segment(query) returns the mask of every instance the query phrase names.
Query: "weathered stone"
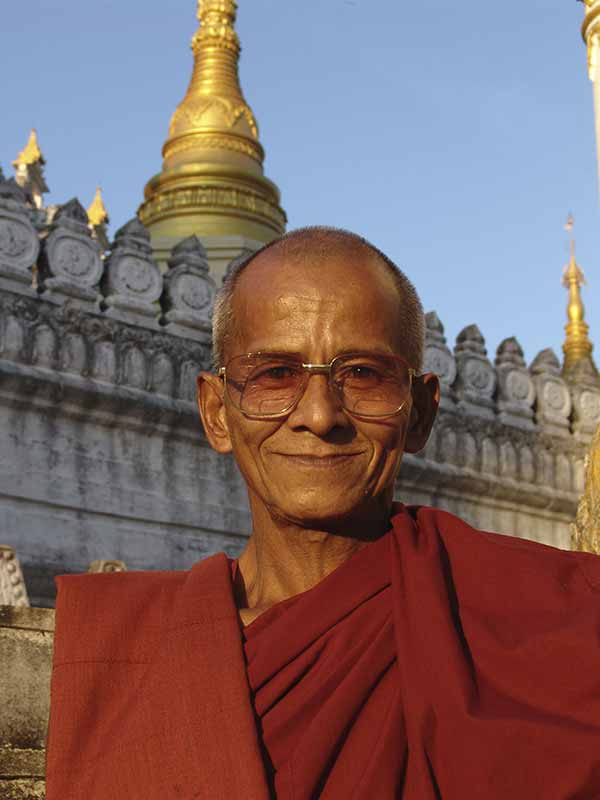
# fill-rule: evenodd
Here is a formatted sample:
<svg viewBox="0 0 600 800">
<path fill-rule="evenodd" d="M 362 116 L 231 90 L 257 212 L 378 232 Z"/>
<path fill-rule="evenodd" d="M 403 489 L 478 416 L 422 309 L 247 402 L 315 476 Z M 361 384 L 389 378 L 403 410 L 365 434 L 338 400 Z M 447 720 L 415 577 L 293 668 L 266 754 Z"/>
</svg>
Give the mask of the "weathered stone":
<svg viewBox="0 0 600 800">
<path fill-rule="evenodd" d="M 545 349 L 538 354 L 530 366 L 530 370 L 536 390 L 536 403 L 535 416 L 537 424 L 555 435 L 564 436 L 569 435 L 569 416 L 571 412 L 572 405 L 570 393 L 565 382 L 561 376 L 560 364 L 554 352 L 550 349 Z"/>
<path fill-rule="evenodd" d="M 533 404 L 535 397 L 535 387 L 525 364 L 523 351 L 516 338 L 510 337 L 502 341 L 498 348 L 495 362 L 498 381 L 498 397 L 497 402 L 500 420 L 508 425 L 529 429 L 533 429 Z"/>
<path fill-rule="evenodd" d="M 40 246 L 37 233 L 31 221 L 26 194 L 13 180 L 0 180 L 0 276 L 13 281 L 30 286 L 32 282 L 32 270 L 38 257 Z"/>
<path fill-rule="evenodd" d="M 18 608 L 11 606 L 0 606 L 0 663 L 2 667 L 2 679 L 0 683 L 0 775 L 0 798 L 44 798 L 44 759 L 49 709 L 54 612 L 50 609 Z"/>
<path fill-rule="evenodd" d="M 7 545 L 0 545 L 0 605 L 7 606 L 29 606 L 29 601 L 21 567 L 14 548 Z"/>
<path fill-rule="evenodd" d="M 438 375 L 440 381 L 442 400 L 442 405 L 453 402 L 453 392 L 452 387 L 456 379 L 457 369 L 455 358 L 448 346 L 444 334 L 444 327 L 436 312 L 432 311 L 425 315 L 426 328 L 425 333 L 425 342 L 423 364 L 423 372 L 433 372 Z"/>
<path fill-rule="evenodd" d="M 94 560 L 89 564 L 87 572 L 92 573 L 105 573 L 126 571 L 126 567 L 125 562 L 118 560 Z"/>
<path fill-rule="evenodd" d="M 237 256 L 231 260 L 227 266 L 225 273 L 223 277 L 223 283 L 227 278 L 227 277 L 248 259 L 252 255 L 257 251 L 247 248 L 243 248 Z"/>
<path fill-rule="evenodd" d="M 455 351 L 457 366 L 456 392 L 459 399 L 459 404 L 467 413 L 482 417 L 493 418 L 495 408 L 493 399 L 496 383 L 496 373 L 486 354 L 484 338 L 476 325 L 470 325 L 463 329 L 457 337 Z"/>
<path fill-rule="evenodd" d="M 99 287 L 103 266 L 98 245 L 92 238 L 88 227 L 86 211 L 75 198 L 59 208 L 54 217 L 48 237 L 44 241 L 40 260 L 39 277 L 39 286 L 41 291 L 60 300 L 69 299 L 91 309 L 97 307 L 100 298 Z"/>
<path fill-rule="evenodd" d="M 158 302 L 163 288 L 163 279 L 158 265 L 154 259 L 148 231 L 137 218 L 134 218 L 116 232 L 110 254 L 106 260 L 106 266 L 102 286 L 105 297 L 103 303 L 108 315 L 138 324 L 157 320 L 159 312 Z"/>
<path fill-rule="evenodd" d="M 166 325 L 166 330 L 177 335 L 189 336 L 210 342 L 212 304 L 216 293 L 216 284 L 209 274 L 209 266 L 205 250 L 196 236 L 191 236 L 179 243 L 173 250 L 168 263 L 169 269 L 164 278 L 164 290 L 161 301 L 164 312 L 163 321 Z"/>
</svg>

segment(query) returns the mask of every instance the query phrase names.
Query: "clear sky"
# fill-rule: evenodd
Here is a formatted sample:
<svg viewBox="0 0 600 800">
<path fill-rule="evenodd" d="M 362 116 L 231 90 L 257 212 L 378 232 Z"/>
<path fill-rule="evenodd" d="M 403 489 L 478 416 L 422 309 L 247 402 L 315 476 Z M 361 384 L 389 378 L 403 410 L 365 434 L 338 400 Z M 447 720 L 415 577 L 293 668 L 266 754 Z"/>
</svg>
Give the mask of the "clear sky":
<svg viewBox="0 0 600 800">
<path fill-rule="evenodd" d="M 310 224 L 332 224 L 357 231 L 388 253 L 416 283 L 427 309 L 437 309 L 451 345 L 461 328 L 476 321 L 484 334 L 491 357 L 502 338 L 516 334 L 529 361 L 544 347 L 553 347 L 560 356 L 567 294 L 559 283 L 568 252 L 563 224 L 569 211 L 574 214 L 578 260 L 589 279 L 583 295 L 592 338 L 600 352 L 600 235 L 591 87 L 587 77 L 585 48 L 579 33 L 584 7 L 573 0 L 504 0 L 500 3 L 442 0 L 239 0 L 238 31 L 242 40 L 241 79 L 245 94 L 256 115 L 266 153 L 265 173 L 279 185 L 290 228 Z M 48 203 L 61 203 L 76 195 L 87 207 L 99 182 L 102 186 L 113 232 L 136 213 L 145 183 L 159 168 L 170 115 L 184 94 L 191 72 L 190 38 L 196 28 L 195 0 L 2 0 L 0 163 L 6 174 L 34 125 L 47 161 Z"/>
</svg>

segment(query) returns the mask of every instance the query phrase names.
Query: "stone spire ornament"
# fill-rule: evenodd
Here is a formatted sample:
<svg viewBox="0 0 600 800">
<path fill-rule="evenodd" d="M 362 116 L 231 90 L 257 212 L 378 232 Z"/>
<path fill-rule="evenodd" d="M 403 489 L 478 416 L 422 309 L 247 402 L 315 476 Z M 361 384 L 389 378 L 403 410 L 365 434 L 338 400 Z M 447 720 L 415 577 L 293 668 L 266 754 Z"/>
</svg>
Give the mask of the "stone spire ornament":
<svg viewBox="0 0 600 800">
<path fill-rule="evenodd" d="M 39 290 L 46 295 L 64 299 L 68 298 L 88 309 L 96 309 L 100 300 L 99 285 L 102 274 L 102 264 L 98 244 L 91 238 L 86 211 L 77 199 L 74 198 L 59 208 L 54 217 L 49 234 L 43 241 L 39 270 Z"/>
<path fill-rule="evenodd" d="M 188 338 L 195 338 L 210 344 L 211 336 L 212 308 L 216 292 L 216 284 L 209 274 L 209 267 L 205 249 L 197 237 L 191 236 L 181 241 L 173 250 L 169 263 L 169 269 L 164 278 L 165 290 L 161 299 L 165 313 L 163 318 L 168 332 Z"/>
<path fill-rule="evenodd" d="M 31 132 L 26 145 L 13 162 L 17 182 L 26 192 L 30 193 L 36 208 L 41 210 L 43 203 L 43 195 L 49 191 L 43 172 L 45 160 L 40 149 L 35 128 Z"/>
<path fill-rule="evenodd" d="M 104 203 L 100 186 L 98 185 L 94 198 L 87 211 L 90 228 L 93 236 L 98 242 L 102 251 L 105 252 L 109 247 L 109 243 L 107 233 L 107 227 L 110 221 L 109 216 Z"/>
<path fill-rule="evenodd" d="M 128 320 L 135 318 L 138 324 L 152 325 L 157 322 L 159 313 L 158 303 L 163 287 L 163 280 L 159 267 L 153 257 L 149 233 L 136 216 L 116 232 L 111 252 L 105 262 L 106 267 L 101 285 L 105 295 L 103 303 L 108 316 Z"/>
<path fill-rule="evenodd" d="M 243 94 L 238 75 L 240 44 L 234 25 L 237 9 L 235 0 L 198 0 L 199 28 L 192 40 L 194 67 L 187 93 L 173 115 L 163 153 L 164 158 L 162 171 L 148 182 L 145 191 L 145 199 L 139 210 L 140 218 L 150 231 L 156 256 L 164 263 L 179 240 L 195 234 L 204 241 L 212 266 L 218 261 L 216 273 L 221 278 L 227 264 L 245 247 L 255 250 L 284 232 L 286 220 L 277 187 L 263 175 L 264 151 L 259 141 L 257 121 Z"/>
</svg>

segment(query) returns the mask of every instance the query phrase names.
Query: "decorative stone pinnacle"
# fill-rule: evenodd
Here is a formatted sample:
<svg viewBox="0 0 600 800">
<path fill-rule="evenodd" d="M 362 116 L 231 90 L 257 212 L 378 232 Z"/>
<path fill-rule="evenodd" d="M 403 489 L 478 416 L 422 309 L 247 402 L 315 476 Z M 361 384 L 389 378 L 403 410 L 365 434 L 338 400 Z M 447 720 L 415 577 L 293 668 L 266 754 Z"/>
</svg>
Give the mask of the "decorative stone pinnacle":
<svg viewBox="0 0 600 800">
<path fill-rule="evenodd" d="M 87 210 L 88 219 L 91 226 L 96 227 L 103 224 L 108 224 L 109 220 L 108 214 L 102 198 L 101 187 L 98 186 L 93 200 Z"/>
<path fill-rule="evenodd" d="M 30 165 L 36 163 L 46 164 L 38 144 L 36 128 L 32 128 L 28 141 L 24 149 L 19 154 L 13 163 L 14 168 L 21 165 Z"/>
</svg>

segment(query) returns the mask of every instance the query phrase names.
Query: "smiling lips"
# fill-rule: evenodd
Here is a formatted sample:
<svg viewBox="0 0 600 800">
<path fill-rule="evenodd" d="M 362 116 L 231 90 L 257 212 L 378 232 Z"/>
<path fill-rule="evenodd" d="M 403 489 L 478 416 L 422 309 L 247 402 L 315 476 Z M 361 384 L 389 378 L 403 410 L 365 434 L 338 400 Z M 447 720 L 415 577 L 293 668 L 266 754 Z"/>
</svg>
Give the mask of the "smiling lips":
<svg viewBox="0 0 600 800">
<path fill-rule="evenodd" d="M 322 454 L 275 453 L 273 454 L 291 460 L 298 465 L 304 465 L 314 467 L 322 467 L 337 466 L 342 461 L 361 454 L 362 450 L 358 452 L 350 452 Z"/>
</svg>

